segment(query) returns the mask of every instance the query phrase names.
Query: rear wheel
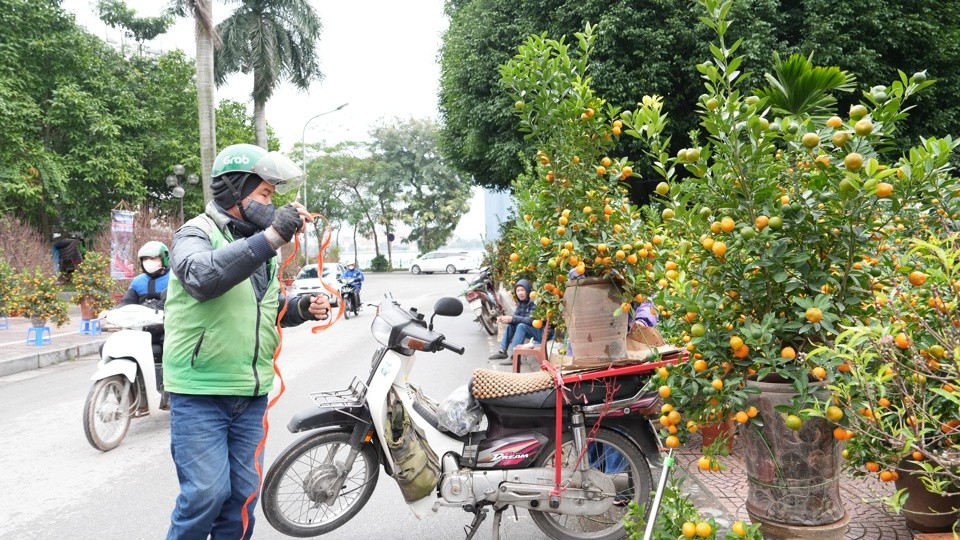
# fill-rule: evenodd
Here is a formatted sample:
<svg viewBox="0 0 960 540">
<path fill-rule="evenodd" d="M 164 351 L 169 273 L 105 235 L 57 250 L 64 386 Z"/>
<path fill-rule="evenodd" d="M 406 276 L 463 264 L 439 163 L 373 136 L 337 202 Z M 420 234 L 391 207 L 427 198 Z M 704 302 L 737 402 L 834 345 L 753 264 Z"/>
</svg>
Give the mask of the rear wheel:
<svg viewBox="0 0 960 540">
<path fill-rule="evenodd" d="M 628 503 L 632 500 L 642 505 L 648 505 L 652 483 L 649 465 L 643 454 L 625 438 L 608 430 L 600 430 L 593 441 L 589 444 L 584 459 L 591 467 L 611 476 L 616 490 L 614 504 L 603 514 L 588 516 L 574 516 L 530 510 L 531 518 L 541 530 L 553 539 L 568 540 L 599 539 L 609 540 L 623 538 L 625 533 L 622 522 L 628 511 Z M 571 435 L 566 434 L 562 446 L 563 468 L 572 468 L 578 457 L 575 453 Z M 551 441 L 549 449 L 545 449 L 538 457 L 536 466 L 553 467 L 555 450 Z"/>
<path fill-rule="evenodd" d="M 417 265 L 413 265 L 410 270 L 412 274 L 420 274 L 421 272 L 421 268 Z"/>
<path fill-rule="evenodd" d="M 455 266 L 451 264 L 452 265 L 447 265 L 445 270 L 447 274 L 454 274 L 458 271 L 457 270 Z"/>
<path fill-rule="evenodd" d="M 128 430 L 131 419 L 133 398 L 132 387 L 122 375 L 114 375 L 95 382 L 91 388 L 86 399 L 83 412 L 83 425 L 86 438 L 93 447 L 105 452 L 116 448 L 122 441 Z"/>
<path fill-rule="evenodd" d="M 265 517 L 275 529 L 289 536 L 302 537 L 319 536 L 340 527 L 356 515 L 368 501 L 377 484 L 379 469 L 379 457 L 372 444 L 364 444 L 350 469 L 345 471 L 344 464 L 351 449 L 349 443 L 350 433 L 326 433 L 305 436 L 285 450 L 265 475 L 262 497 L 262 506 Z M 341 476 L 346 477 L 337 493 L 329 493 Z"/>
<path fill-rule="evenodd" d="M 481 303 L 481 307 L 480 322 L 486 332 L 490 335 L 495 335 L 497 331 L 496 315 L 495 311 L 488 300 L 482 298 Z"/>
</svg>

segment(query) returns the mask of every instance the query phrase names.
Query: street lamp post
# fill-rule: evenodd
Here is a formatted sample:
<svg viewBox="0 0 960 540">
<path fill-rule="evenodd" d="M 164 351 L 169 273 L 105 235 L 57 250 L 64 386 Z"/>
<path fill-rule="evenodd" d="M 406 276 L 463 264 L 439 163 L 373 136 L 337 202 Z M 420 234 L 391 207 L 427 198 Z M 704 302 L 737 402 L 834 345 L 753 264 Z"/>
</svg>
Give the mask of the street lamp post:
<svg viewBox="0 0 960 540">
<path fill-rule="evenodd" d="M 302 203 L 305 208 L 307 208 L 307 203 L 308 185 L 306 173 L 307 169 L 306 161 L 305 133 L 310 122 L 319 117 L 339 111 L 348 105 L 348 103 L 343 103 L 334 109 L 317 114 L 307 120 L 303 126 L 301 143 L 302 157 L 302 167 L 305 177 L 303 184 L 303 192 Z M 307 236 L 304 235 L 303 250 L 304 262 L 307 258 Z"/>
<path fill-rule="evenodd" d="M 197 174 L 192 173 L 185 176 L 185 167 L 181 164 L 176 164 L 173 169 L 173 174 L 167 176 L 165 180 L 168 187 L 172 188 L 172 195 L 179 200 L 179 212 L 180 224 L 182 225 L 184 221 L 183 199 L 187 190 L 183 187 L 191 188 L 199 182 L 199 178 Z"/>
</svg>

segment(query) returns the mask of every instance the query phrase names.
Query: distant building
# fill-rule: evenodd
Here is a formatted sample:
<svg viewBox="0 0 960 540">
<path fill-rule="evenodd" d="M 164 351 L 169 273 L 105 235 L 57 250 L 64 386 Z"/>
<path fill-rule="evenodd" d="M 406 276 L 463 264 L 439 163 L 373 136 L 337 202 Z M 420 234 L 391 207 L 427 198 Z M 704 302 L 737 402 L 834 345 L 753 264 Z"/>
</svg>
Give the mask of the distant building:
<svg viewBox="0 0 960 540">
<path fill-rule="evenodd" d="M 504 191 L 493 191 L 484 189 L 485 225 L 485 237 L 488 242 L 497 241 L 500 236 L 500 227 L 502 223 L 513 218 L 515 213 L 515 200 L 511 193 Z"/>
</svg>

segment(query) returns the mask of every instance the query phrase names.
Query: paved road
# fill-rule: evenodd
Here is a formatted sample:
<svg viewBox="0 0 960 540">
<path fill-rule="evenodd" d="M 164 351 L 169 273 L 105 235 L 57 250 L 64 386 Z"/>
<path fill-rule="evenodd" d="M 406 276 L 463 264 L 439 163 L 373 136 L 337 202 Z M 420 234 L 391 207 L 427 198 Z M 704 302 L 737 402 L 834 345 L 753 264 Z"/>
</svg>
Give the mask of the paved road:
<svg viewBox="0 0 960 540">
<path fill-rule="evenodd" d="M 0 430 L 4 444 L 0 459 L 0 485 L 5 492 L 0 507 L 0 538 L 32 539 L 93 538 L 152 539 L 164 536 L 178 489 L 174 467 L 169 455 L 169 416 L 134 420 L 122 445 L 109 453 L 101 453 L 89 446 L 82 432 L 81 413 L 96 359 L 87 357 L 71 362 L 0 378 Z M 357 319 L 342 320 L 326 331 L 314 335 L 308 325 L 286 331 L 280 365 L 288 386 L 285 394 L 271 415 L 272 428 L 266 452 L 267 467 L 296 437 L 285 430 L 286 421 L 296 412 L 311 405 L 308 392 L 344 388 L 354 376 L 366 374 L 375 345 L 368 328 L 374 314 L 369 306 Z M 418 522 L 405 506 L 394 481 L 382 474 L 375 495 L 354 520 L 326 537 L 359 539 L 461 538 L 470 515 L 455 509 L 445 509 Z M 437 318 L 437 329 L 468 349 L 463 357 L 447 352 L 421 356 L 411 379 L 438 400 L 467 380 L 474 367 L 486 367 L 492 343 L 467 313 L 455 319 Z M 369 302 L 389 289 L 402 303 L 429 312 L 435 300 L 444 295 L 456 296 L 464 286 L 455 276 L 439 275 L 368 275 L 363 298 Z M 544 538 L 524 511 L 517 522 L 507 518 L 501 530 L 503 538 Z M 258 506 L 255 539 L 283 538 L 263 518 Z M 490 538 L 489 519 L 479 538 Z"/>
</svg>

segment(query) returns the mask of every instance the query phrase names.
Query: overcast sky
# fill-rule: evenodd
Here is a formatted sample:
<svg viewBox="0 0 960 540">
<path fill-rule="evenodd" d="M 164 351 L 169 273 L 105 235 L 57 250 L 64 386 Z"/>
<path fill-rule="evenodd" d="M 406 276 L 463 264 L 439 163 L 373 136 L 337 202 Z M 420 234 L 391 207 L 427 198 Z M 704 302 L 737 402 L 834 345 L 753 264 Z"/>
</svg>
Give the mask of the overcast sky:
<svg viewBox="0 0 960 540">
<path fill-rule="evenodd" d="M 439 70 L 437 59 L 441 36 L 447 25 L 443 10 L 443 0 L 354 0 L 348 1 L 312 0 L 323 24 L 319 52 L 323 81 L 313 84 L 308 92 L 299 92 L 288 84 L 282 85 L 267 104 L 267 120 L 281 140 L 281 149 L 288 150 L 304 136 L 304 122 L 312 116 L 349 103 L 344 109 L 310 122 L 305 136 L 308 142 L 326 141 L 332 143 L 350 139 L 366 139 L 368 131 L 381 119 L 437 117 L 437 101 Z M 121 31 L 106 27 L 96 15 L 96 0 L 63 0 L 62 7 L 76 14 L 78 22 L 105 39 L 120 41 Z M 193 20 L 180 19 L 169 32 L 150 43 L 151 47 L 165 51 L 180 48 L 192 57 L 195 50 Z M 235 75 L 215 91 L 217 99 L 229 99 L 247 103 L 252 112 L 252 76 Z M 141 15 L 157 15 L 167 2 L 154 0 L 127 0 L 127 4 Z M 231 13 L 235 5 L 216 0 L 214 6 L 215 21 L 219 22 Z"/>
<path fill-rule="evenodd" d="M 279 87 L 266 106 L 267 121 L 281 140 L 281 151 L 287 151 L 304 136 L 308 143 L 324 142 L 332 144 L 346 140 L 366 140 L 370 129 L 379 122 L 400 118 L 438 118 L 437 101 L 439 75 L 438 52 L 447 21 L 443 11 L 443 0 L 353 0 L 349 1 L 311 0 L 324 25 L 318 48 L 324 80 L 312 85 L 309 92 L 300 92 L 287 83 Z M 121 31 L 107 27 L 96 15 L 96 0 L 62 0 L 62 6 L 76 15 L 78 23 L 106 40 L 117 42 L 123 39 Z M 193 20 L 179 19 L 169 32 L 148 44 L 152 48 L 165 51 L 181 48 L 192 58 L 195 52 Z M 216 91 L 216 100 L 229 99 L 246 103 L 252 114 L 252 76 L 234 75 Z M 475 196 L 470 205 L 474 210 L 463 219 L 456 232 L 459 236 L 476 237 L 476 231 L 482 231 L 482 198 Z M 141 16 L 158 15 L 167 4 L 166 0 L 127 0 L 127 4 Z M 236 5 L 214 0 L 214 18 L 218 23 L 232 12 Z M 304 123 L 313 116 L 331 110 L 344 103 L 349 103 L 344 109 L 312 120 L 304 133 Z"/>
</svg>

